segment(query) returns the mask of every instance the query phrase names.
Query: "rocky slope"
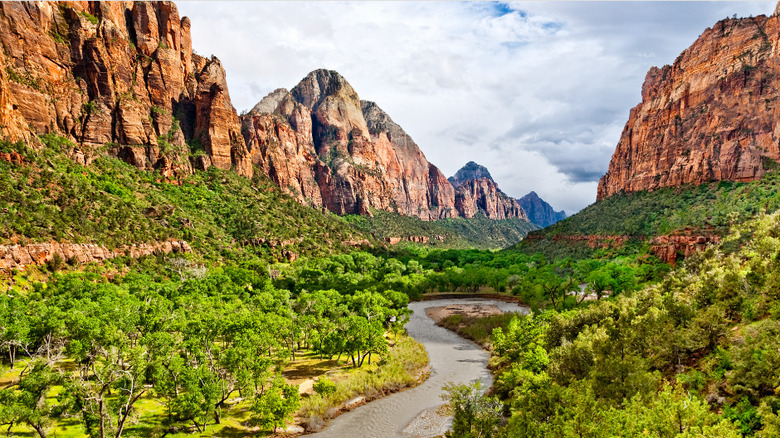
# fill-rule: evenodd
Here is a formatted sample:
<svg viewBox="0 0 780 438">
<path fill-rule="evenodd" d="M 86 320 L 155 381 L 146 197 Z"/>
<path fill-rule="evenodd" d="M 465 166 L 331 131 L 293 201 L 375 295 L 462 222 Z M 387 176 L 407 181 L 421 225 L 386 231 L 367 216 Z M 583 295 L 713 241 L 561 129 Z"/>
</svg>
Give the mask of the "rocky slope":
<svg viewBox="0 0 780 438">
<path fill-rule="evenodd" d="M 233 168 L 242 175 L 252 175 L 251 163 L 241 137 L 238 117 L 230 101 L 223 68 L 216 58 L 207 59 L 193 53 L 189 19 L 179 17 L 176 6 L 169 2 L 0 2 L 0 114 L 0 135 L 8 139 L 34 141 L 35 134 L 54 133 L 67 137 L 78 145 L 70 154 L 79 161 L 88 162 L 97 154 L 107 151 L 140 168 L 159 168 L 168 176 L 189 172 L 192 165 L 203 169 L 212 165 L 224 169 Z"/>
<path fill-rule="evenodd" d="M 369 214 L 372 208 L 432 220 L 456 217 L 471 217 L 480 212 L 491 218 L 500 219 L 526 216 L 518 206 L 505 206 L 495 187 L 476 182 L 464 187 L 460 196 L 437 167 L 429 163 L 422 152 L 409 135 L 373 102 L 361 101 L 355 91 L 345 79 L 335 71 L 315 70 L 291 90 L 278 89 L 259 102 L 241 121 L 243 134 L 253 162 L 263 169 L 275 183 L 302 202 L 327 209 L 338 214 Z"/>
<path fill-rule="evenodd" d="M 566 218 L 566 214 L 563 210 L 559 211 L 555 211 L 552 206 L 539 197 L 533 190 L 521 198 L 517 199 L 519 204 L 527 214 L 530 221 L 542 227 L 546 227 L 558 222 Z"/>
<path fill-rule="evenodd" d="M 780 111 L 780 18 L 776 11 L 774 15 L 724 20 L 709 28 L 670 65 L 649 70 L 642 88 L 642 102 L 632 109 L 606 174 L 599 183 L 598 200 L 622 191 L 630 192 L 691 183 L 696 184 L 717 180 L 748 181 L 760 178 L 768 169 L 775 168 L 780 157 Z"/>
</svg>

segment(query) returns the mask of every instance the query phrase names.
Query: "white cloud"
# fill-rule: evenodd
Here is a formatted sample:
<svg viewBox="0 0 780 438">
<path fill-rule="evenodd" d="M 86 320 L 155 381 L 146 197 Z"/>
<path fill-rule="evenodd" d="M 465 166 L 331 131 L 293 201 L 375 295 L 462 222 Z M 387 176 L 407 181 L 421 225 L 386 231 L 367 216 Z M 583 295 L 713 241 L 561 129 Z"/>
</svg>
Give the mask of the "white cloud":
<svg viewBox="0 0 780 438">
<path fill-rule="evenodd" d="M 533 189 L 556 208 L 572 213 L 595 201 L 597 178 L 605 172 L 630 108 L 639 102 L 642 81 L 649 67 L 669 63 L 707 27 L 735 13 L 742 16 L 772 13 L 774 2 L 353 2 L 184 2 L 177 4 L 181 14 L 192 18 L 193 46 L 201 55 L 216 54 L 226 67 L 232 100 L 239 111 L 250 108 L 266 94 L 279 87 L 291 88 L 310 71 L 321 67 L 337 70 L 350 82 L 363 99 L 375 101 L 412 136 L 430 160 L 449 176 L 471 159 L 487 167 L 504 191 L 518 198 Z"/>
</svg>

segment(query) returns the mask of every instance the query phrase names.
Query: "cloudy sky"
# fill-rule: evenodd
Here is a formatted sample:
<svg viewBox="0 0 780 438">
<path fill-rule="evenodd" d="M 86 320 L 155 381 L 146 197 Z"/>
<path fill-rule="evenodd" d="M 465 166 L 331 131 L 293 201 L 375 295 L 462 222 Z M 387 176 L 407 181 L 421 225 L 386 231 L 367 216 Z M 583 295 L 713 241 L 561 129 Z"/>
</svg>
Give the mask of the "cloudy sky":
<svg viewBox="0 0 780 438">
<path fill-rule="evenodd" d="M 599 177 L 604 174 L 630 109 L 641 101 L 641 86 L 648 68 L 670 63 L 706 29 L 725 17 L 771 14 L 776 2 L 756 1 L 720 2 L 362 2 L 219 2 L 178 2 L 180 13 L 192 19 L 193 48 L 202 56 L 217 55 L 225 66 L 232 100 L 238 111 L 247 110 L 275 88 L 292 88 L 311 71 L 320 68 L 334 69 L 344 76 L 364 100 L 374 101 L 413 137 L 428 159 L 449 176 L 471 159 L 487 167 L 504 192 L 517 198 L 533 190 L 557 209 L 565 209 L 569 215 L 594 202 Z"/>
</svg>

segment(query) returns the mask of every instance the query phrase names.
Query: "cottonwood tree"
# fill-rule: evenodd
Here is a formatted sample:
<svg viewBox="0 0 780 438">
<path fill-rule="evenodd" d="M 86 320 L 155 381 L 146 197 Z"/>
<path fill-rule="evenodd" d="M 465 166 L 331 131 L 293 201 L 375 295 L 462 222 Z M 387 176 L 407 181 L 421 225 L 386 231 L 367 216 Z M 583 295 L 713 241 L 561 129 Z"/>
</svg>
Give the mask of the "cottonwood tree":
<svg viewBox="0 0 780 438">
<path fill-rule="evenodd" d="M 62 375 L 50 368 L 46 362 L 38 359 L 29 363 L 22 371 L 17 385 L 0 390 L 0 424 L 7 425 L 9 434 L 15 424 L 25 424 L 33 428 L 41 438 L 46 438 L 48 429 L 54 420 L 62 415 L 66 405 L 62 403 L 52 404 L 47 398 L 53 386 L 60 384 L 62 380 Z"/>
</svg>

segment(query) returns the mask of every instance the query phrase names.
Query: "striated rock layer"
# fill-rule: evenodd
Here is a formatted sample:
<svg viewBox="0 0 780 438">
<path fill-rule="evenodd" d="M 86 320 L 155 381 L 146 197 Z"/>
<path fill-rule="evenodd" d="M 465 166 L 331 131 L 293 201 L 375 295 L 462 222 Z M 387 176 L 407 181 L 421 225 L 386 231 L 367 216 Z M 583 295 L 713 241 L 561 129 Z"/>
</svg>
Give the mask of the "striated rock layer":
<svg viewBox="0 0 780 438">
<path fill-rule="evenodd" d="M 566 218 L 566 214 L 563 210 L 559 211 L 555 211 L 552 206 L 539 197 L 533 190 L 530 193 L 517 200 L 520 205 L 527 214 L 530 221 L 542 227 L 546 227 L 558 222 Z"/>
<path fill-rule="evenodd" d="M 494 190 L 475 183 L 470 191 L 464 190 L 463 200 L 459 204 L 455 189 L 438 168 L 430 163 L 410 136 L 373 102 L 362 101 L 347 81 L 335 71 L 315 70 L 290 91 L 279 89 L 268 95 L 241 119 L 243 135 L 253 162 L 263 169 L 276 184 L 302 202 L 327 209 L 338 214 L 370 214 L 370 209 L 386 210 L 430 220 L 461 216 L 470 217 L 480 211 L 489 218 L 525 217 L 522 209 L 502 206 Z M 490 200 L 476 202 L 476 195 L 493 196 Z"/>
<path fill-rule="evenodd" d="M 170 176 L 191 170 L 192 163 L 201 168 L 213 165 L 223 169 L 234 168 L 243 175 L 252 175 L 251 163 L 241 137 L 238 117 L 230 101 L 223 68 L 216 58 L 207 59 L 192 53 L 189 18 L 180 19 L 175 5 L 169 2 L 0 2 L 0 125 L 0 136 L 12 140 L 33 141 L 34 134 L 53 133 L 67 137 L 77 144 L 77 150 L 69 151 L 75 158 L 85 163 L 106 150 L 140 168 L 158 168 Z M 192 152 L 196 157 L 191 162 L 188 158 Z"/>
<path fill-rule="evenodd" d="M 666 263 L 676 264 L 678 257 L 687 258 L 695 252 L 705 250 L 708 245 L 720 243 L 721 237 L 713 233 L 699 234 L 700 230 L 695 230 L 687 229 L 681 230 L 672 235 L 656 236 L 650 240 L 650 252 Z"/>
<path fill-rule="evenodd" d="M 650 69 L 642 88 L 642 102 L 632 109 L 606 174 L 598 183 L 598 200 L 622 192 L 630 192 L 691 183 L 697 184 L 715 180 L 749 181 L 759 178 L 769 169 L 776 167 L 780 154 L 780 59 L 780 18 L 776 14 L 770 17 L 727 19 L 704 31 L 697 41 L 677 58 L 673 65 Z"/>
<path fill-rule="evenodd" d="M 77 263 L 81 264 L 92 262 L 98 262 L 121 256 L 127 256 L 135 258 L 143 255 L 191 252 L 191 246 L 185 241 L 173 240 L 151 244 L 144 244 L 128 245 L 114 250 L 110 250 L 103 246 L 94 244 L 74 244 L 53 242 L 24 245 L 0 245 L 0 272 L 10 273 L 14 269 L 22 269 L 29 265 L 42 265 L 58 257 L 64 262 Z"/>
<path fill-rule="evenodd" d="M 503 193 L 492 179 L 487 177 L 469 180 L 462 183 L 456 188 L 455 199 L 455 206 L 462 217 L 469 218 L 473 217 L 478 214 L 482 214 L 491 219 L 499 219 L 520 218 L 528 221 L 526 213 L 516 200 Z"/>
</svg>

